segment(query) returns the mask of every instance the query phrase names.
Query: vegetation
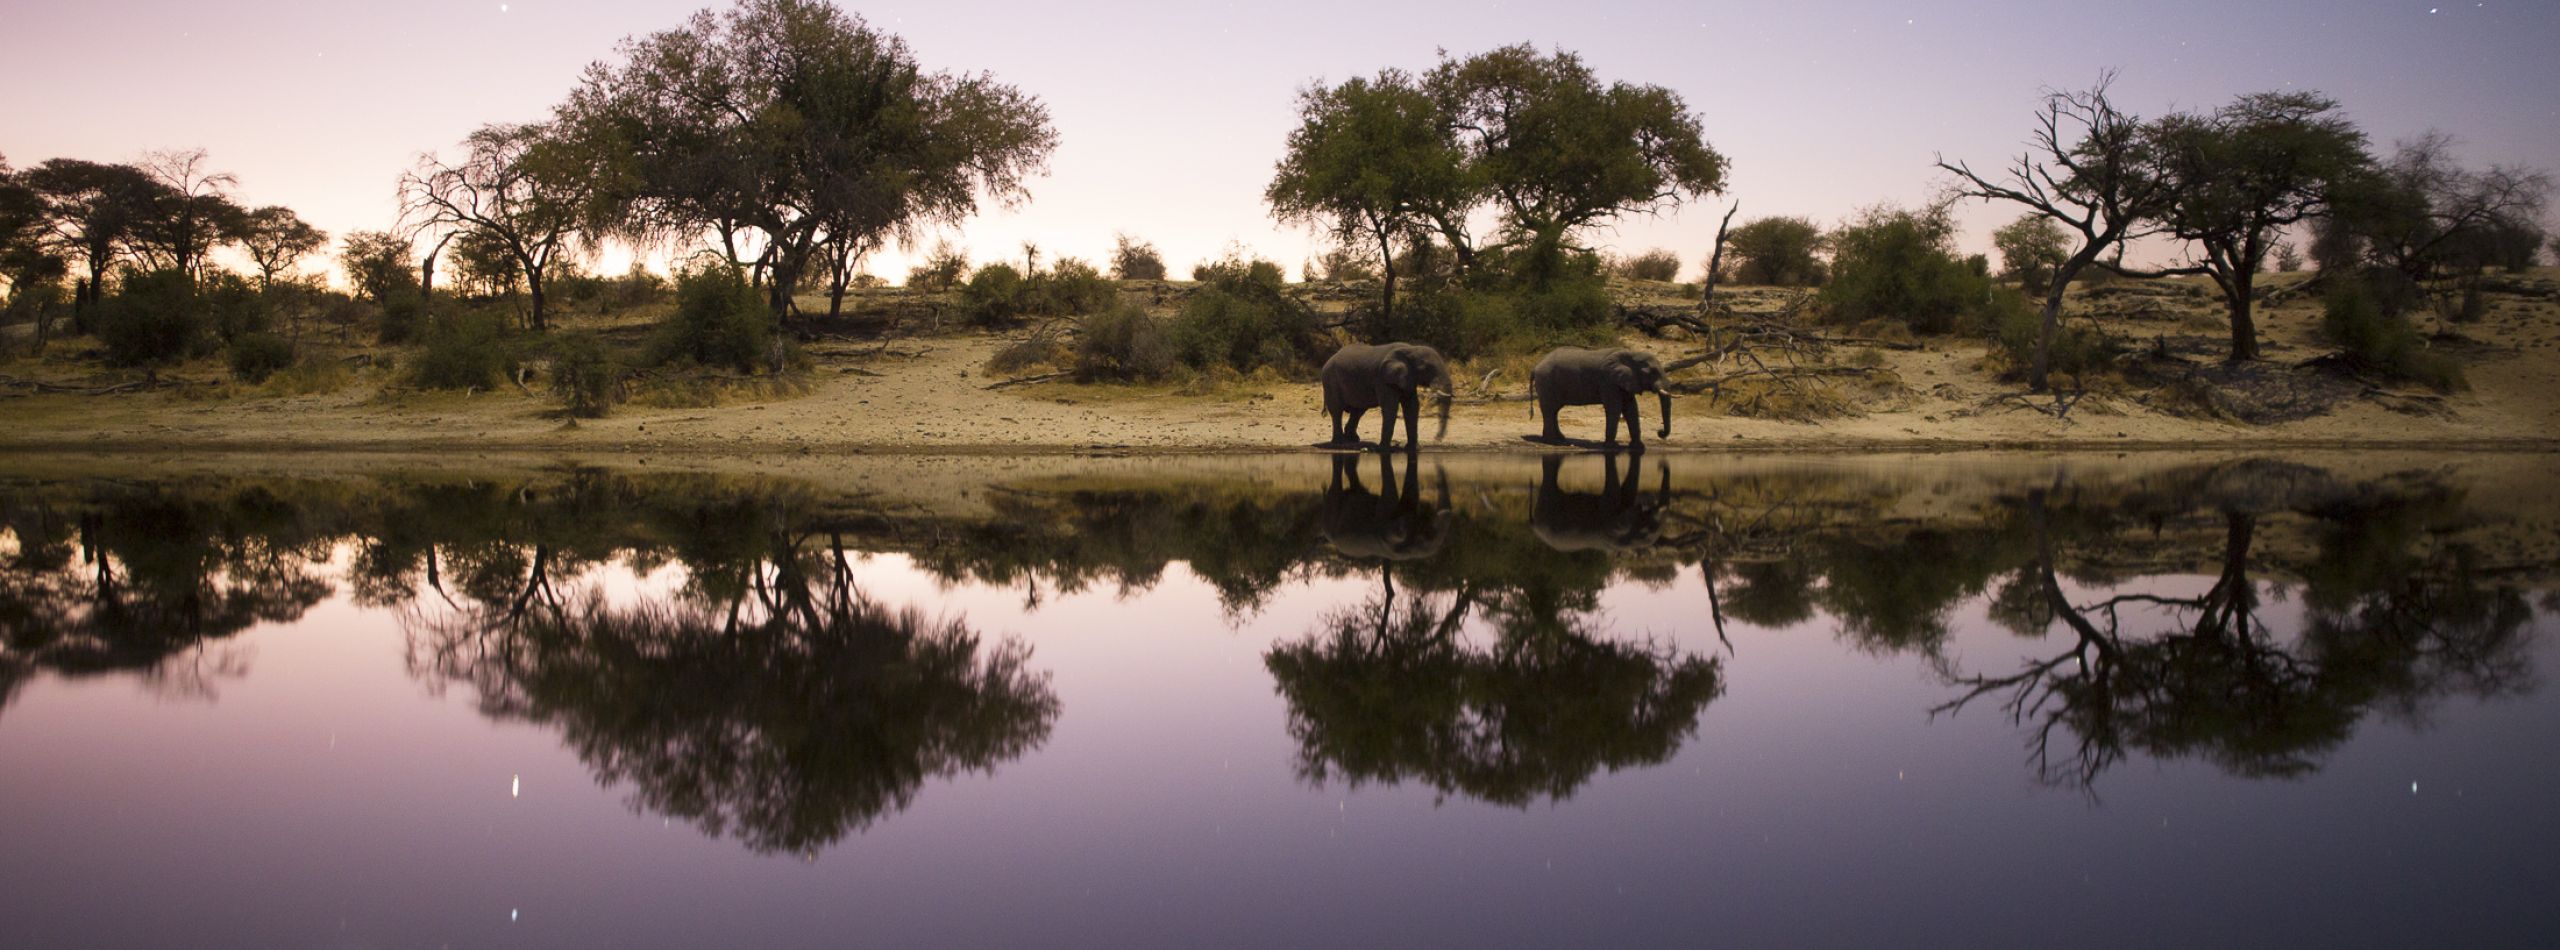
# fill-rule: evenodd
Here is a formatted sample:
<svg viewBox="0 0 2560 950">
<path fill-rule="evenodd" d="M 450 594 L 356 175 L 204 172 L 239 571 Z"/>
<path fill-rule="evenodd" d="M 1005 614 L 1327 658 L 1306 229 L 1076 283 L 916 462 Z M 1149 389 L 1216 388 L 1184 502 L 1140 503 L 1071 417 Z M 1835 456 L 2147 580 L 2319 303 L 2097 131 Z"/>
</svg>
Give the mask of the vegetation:
<svg viewBox="0 0 2560 950">
<path fill-rule="evenodd" d="M 552 344 L 550 390 L 569 416 L 584 418 L 597 418 L 606 415 L 614 404 L 621 400 L 623 367 L 606 345 L 591 333 L 575 333 L 559 336 Z"/>
<path fill-rule="evenodd" d="M 1177 355 L 1170 335 L 1163 323 L 1135 304 L 1123 304 L 1085 318 L 1074 351 L 1074 374 L 1079 381 L 1150 381 L 1163 378 L 1175 367 Z"/>
<path fill-rule="evenodd" d="M 725 263 L 713 263 L 683 271 L 677 278 L 676 305 L 659 328 L 647 354 L 649 364 L 687 363 L 751 373 L 772 362 L 773 331 L 760 294 L 739 270 Z"/>
<path fill-rule="evenodd" d="M 410 383 L 427 389 L 493 390 L 512 372 L 515 362 L 502 322 L 496 315 L 479 311 L 459 311 L 432 317 L 428 323 L 420 352 L 408 363 Z"/>
<path fill-rule="evenodd" d="M 2041 295 L 2051 291 L 2056 273 L 2069 256 L 2068 235 L 2049 217 L 2030 213 L 1994 231 L 1991 239 L 2002 260 L 2001 278 L 2017 282 L 2026 293 Z"/>
<path fill-rule="evenodd" d="M 1916 333 L 1947 333 L 1973 318 L 1986 316 L 1994 298 L 1986 260 L 1978 257 L 1963 260 L 1954 255 L 1954 228 L 1946 206 L 1940 205 L 1914 211 L 1885 205 L 1867 210 L 1835 230 L 1827 239 L 1834 252 L 1833 273 L 1818 298 L 1836 321 L 1855 324 L 1873 320 L 1903 321 Z"/>
<path fill-rule="evenodd" d="M 906 286 L 913 289 L 931 292 L 946 292 L 957 288 L 969 273 L 968 258 L 965 252 L 946 241 L 937 244 L 921 263 L 909 271 Z"/>
<path fill-rule="evenodd" d="M 1197 369 L 1226 368 L 1242 372 L 1267 366 L 1285 372 L 1305 372 L 1330 351 L 1314 310 L 1286 293 L 1283 273 L 1277 264 L 1263 259 L 1232 256 L 1198 268 L 1204 285 L 1185 301 L 1168 329 L 1178 360 Z"/>
<path fill-rule="evenodd" d="M 1630 280 L 1664 282 L 1676 282 L 1680 266 L 1680 260 L 1677 254 L 1669 250 L 1657 248 L 1614 262 L 1612 270 L 1617 276 Z"/>
<path fill-rule="evenodd" d="M 1112 278 L 1119 280 L 1164 280 L 1167 275 L 1167 267 L 1154 245 L 1125 234 L 1117 234 L 1110 264 Z"/>
<path fill-rule="evenodd" d="M 2323 334 L 2341 349 L 2341 354 L 2353 367 L 2387 378 L 2420 383 L 2444 393 L 2466 387 L 2461 369 L 2454 361 L 2427 348 L 2427 342 L 2399 307 L 2391 305 L 2384 294 L 2378 293 L 2368 281 L 2347 280 L 2334 283 L 2324 299 Z"/>
<path fill-rule="evenodd" d="M 1744 285 L 1799 287 L 1820 286 L 1827 278 L 1828 270 L 1820 255 L 1823 245 L 1822 229 L 1807 219 L 1792 217 L 1769 217 L 1752 220 L 1732 229 L 1727 237 L 1725 251 L 1730 260 L 1731 280 Z"/>
<path fill-rule="evenodd" d="M 170 363 L 207 352 L 213 340 L 203 305 L 188 274 L 173 270 L 156 270 L 129 275 L 122 281 L 116 295 L 105 302 L 96 320 L 96 333 L 110 363 L 122 366 L 150 366 Z"/>
<path fill-rule="evenodd" d="M 262 331 L 247 334 L 232 340 L 228 348 L 228 364 L 234 378 L 251 383 L 262 383 L 276 373 L 293 365 L 296 358 L 292 344 L 282 336 Z"/>
</svg>

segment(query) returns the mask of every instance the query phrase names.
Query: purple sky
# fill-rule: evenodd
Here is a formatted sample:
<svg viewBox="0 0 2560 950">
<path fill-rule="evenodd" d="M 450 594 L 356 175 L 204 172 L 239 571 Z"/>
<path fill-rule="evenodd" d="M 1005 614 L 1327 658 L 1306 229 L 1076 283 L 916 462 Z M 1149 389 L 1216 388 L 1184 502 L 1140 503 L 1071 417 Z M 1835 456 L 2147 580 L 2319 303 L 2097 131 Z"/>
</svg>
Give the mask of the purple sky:
<svg viewBox="0 0 2560 950">
<path fill-rule="evenodd" d="M 2119 103 L 2141 114 L 2216 105 L 2241 92 L 2310 87 L 2336 96 L 2380 144 L 2438 127 L 2459 137 L 2466 161 L 2560 167 L 2560 5 L 2547 0 L 2440 4 L 2362 0 L 1898 3 L 1846 0 L 1787 3 L 1370 3 L 874 3 L 848 7 L 909 41 L 928 69 L 986 70 L 1045 99 L 1062 140 L 1049 176 L 1033 181 L 1030 205 L 985 213 L 952 235 L 985 260 L 1037 241 L 1046 256 L 1102 257 L 1117 229 L 1157 242 L 1177 272 L 1237 240 L 1294 268 L 1316 241 L 1272 222 L 1260 199 L 1303 84 L 1393 67 L 1428 68 L 1440 47 L 1461 55 L 1520 40 L 1578 51 L 1606 79 L 1661 84 L 1683 94 L 1734 167 L 1729 196 L 1744 201 L 1743 218 L 1792 213 L 1827 223 L 1878 200 L 1920 201 L 1934 190 L 1933 153 L 1996 166 L 2025 139 L 2039 87 L 2086 85 L 2103 66 L 2120 68 Z M 130 160 L 150 148 L 201 147 L 240 179 L 242 201 L 287 204 L 333 234 L 391 223 L 393 180 L 421 149 L 447 149 L 481 122 L 536 120 L 623 37 L 673 27 L 705 1 L 390 3 L 357 0 L 206 3 L 126 1 L 13 6 L 0 50 L 0 152 L 20 168 L 53 156 Z M 1722 205 L 1625 223 L 1592 239 L 1615 249 L 1675 248 L 1694 280 Z M 1979 249 L 2011 210 L 1968 208 L 1966 244 Z M 902 276 L 907 255 L 893 247 L 871 269 Z"/>
</svg>

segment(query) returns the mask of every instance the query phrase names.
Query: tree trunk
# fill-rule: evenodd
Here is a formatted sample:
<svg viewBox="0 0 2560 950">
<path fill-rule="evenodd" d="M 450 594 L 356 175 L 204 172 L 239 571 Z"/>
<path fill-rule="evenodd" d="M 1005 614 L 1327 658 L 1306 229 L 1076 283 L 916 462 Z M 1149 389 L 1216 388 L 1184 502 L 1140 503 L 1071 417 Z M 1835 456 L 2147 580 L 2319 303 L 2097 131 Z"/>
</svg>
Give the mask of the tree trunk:
<svg viewBox="0 0 2560 950">
<path fill-rule="evenodd" d="M 2232 346 L 2229 361 L 2234 363 L 2258 359 L 2260 354 L 2252 311 L 2252 294 L 2253 275 L 2245 269 L 2240 269 L 2225 283 L 2225 293 L 2229 308 Z"/>
<path fill-rule="evenodd" d="M 422 303 L 431 299 L 433 287 L 436 262 L 442 251 L 458 232 L 450 232 L 437 242 L 423 259 L 421 266 L 420 298 Z"/>
<path fill-rule="evenodd" d="M 2077 274 L 2094 262 L 2108 242 L 2090 242 L 2061 264 L 2051 276 L 2040 318 L 2038 337 L 2028 379 L 2030 392 L 2047 392 L 2050 385 L 2051 346 L 2058 331 L 2059 314 L 2068 287 Z"/>
<path fill-rule="evenodd" d="M 1396 277 L 1393 259 L 1393 248 L 1392 237 L 1384 227 L 1373 223 L 1382 252 L 1382 303 L 1380 333 L 1382 338 L 1379 343 L 1395 339 L 1395 325 L 1393 309 Z"/>
<path fill-rule="evenodd" d="M 1726 242 L 1727 228 L 1740 207 L 1737 200 L 1721 220 L 1708 263 L 1699 308 L 1702 315 L 1710 310 L 1721 264 L 1721 258 Z"/>
<path fill-rule="evenodd" d="M 528 266 L 526 270 L 526 280 L 530 302 L 530 318 L 531 328 L 537 332 L 547 332 L 546 296 L 541 268 Z"/>
</svg>

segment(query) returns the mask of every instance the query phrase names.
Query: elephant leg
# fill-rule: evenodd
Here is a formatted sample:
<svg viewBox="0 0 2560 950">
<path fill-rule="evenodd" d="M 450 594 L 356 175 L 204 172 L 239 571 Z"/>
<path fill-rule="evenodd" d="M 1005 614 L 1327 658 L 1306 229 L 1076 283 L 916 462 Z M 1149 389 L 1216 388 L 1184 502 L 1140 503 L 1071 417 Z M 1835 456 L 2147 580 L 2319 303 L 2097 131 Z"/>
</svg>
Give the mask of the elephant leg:
<svg viewBox="0 0 2560 950">
<path fill-rule="evenodd" d="M 1564 439 L 1559 426 L 1558 417 L 1561 408 L 1561 404 L 1541 399 L 1539 407 L 1544 419 L 1542 438 L 1551 442 L 1560 442 Z"/>
<path fill-rule="evenodd" d="M 1340 441 L 1344 444 L 1356 446 L 1359 441 L 1358 430 L 1367 412 L 1366 408 L 1354 407 L 1349 409 L 1340 434 Z"/>
<path fill-rule="evenodd" d="M 1620 424 L 1621 408 L 1616 402 L 1607 402 L 1603 404 L 1605 421 L 1603 445 L 1615 445 L 1617 438 L 1617 430 Z"/>
<path fill-rule="evenodd" d="M 1396 425 L 1399 406 L 1397 399 L 1391 398 L 1382 402 L 1380 409 L 1383 422 L 1378 447 L 1382 451 L 1388 450 L 1392 444 L 1393 431 Z"/>
<path fill-rule="evenodd" d="M 1643 445 L 1642 428 L 1638 403 L 1634 394 L 1630 393 L 1623 397 L 1624 406 L 1623 413 L 1629 432 L 1629 444 L 1631 449 L 1641 449 Z"/>
<path fill-rule="evenodd" d="M 1419 392 L 1407 396 L 1403 410 L 1405 418 L 1407 440 L 1405 444 L 1408 452 L 1418 451 L 1420 444 L 1418 436 L 1418 422 L 1421 414 Z"/>
<path fill-rule="evenodd" d="M 1331 434 L 1327 444 L 1338 445 L 1344 442 L 1342 426 L 1343 416 L 1342 411 L 1329 409 L 1328 414 L 1331 426 Z"/>
</svg>

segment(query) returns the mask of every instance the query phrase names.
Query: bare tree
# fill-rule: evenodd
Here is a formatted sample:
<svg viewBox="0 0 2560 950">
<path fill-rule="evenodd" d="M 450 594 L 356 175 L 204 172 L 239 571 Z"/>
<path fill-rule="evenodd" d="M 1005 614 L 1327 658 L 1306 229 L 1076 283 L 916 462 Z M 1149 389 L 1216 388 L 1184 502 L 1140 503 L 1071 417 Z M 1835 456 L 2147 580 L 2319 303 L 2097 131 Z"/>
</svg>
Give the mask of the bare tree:
<svg viewBox="0 0 2560 950">
<path fill-rule="evenodd" d="M 161 189 L 151 204 L 152 212 L 134 232 L 139 249 L 153 264 L 188 274 L 191 278 L 199 275 L 211 250 L 237 239 L 245 224 L 247 212 L 231 200 L 228 193 L 239 184 L 234 174 L 210 171 L 207 152 L 202 149 L 150 151 L 139 166 Z"/>
<path fill-rule="evenodd" d="M 2013 202 L 2078 234 L 2081 243 L 2053 272 L 2043 305 L 2034 357 L 2028 380 L 2031 390 L 2042 391 L 2049 387 L 2050 351 L 2067 288 L 2078 273 L 2127 241 L 2158 230 L 2147 222 L 2165 196 L 2164 183 L 2145 159 L 2149 141 L 2142 120 L 2117 108 L 2108 96 L 2116 74 L 2108 70 L 2086 91 L 2047 91 L 2029 147 L 2008 167 L 2005 179 L 1995 182 L 1960 161 L 1937 160 L 1936 166 L 1963 179 L 1956 190 L 1960 196 Z"/>
<path fill-rule="evenodd" d="M 403 226 L 422 232 L 469 230 L 502 246 L 522 270 L 530 302 L 529 323 L 537 331 L 548 329 L 544 282 L 555 260 L 574 251 L 572 240 L 579 232 L 577 220 L 589 185 L 580 168 L 555 156 L 547 124 L 491 124 L 466 138 L 467 155 L 460 164 L 448 164 L 432 153 L 421 154 L 417 168 L 402 177 L 399 188 Z"/>
</svg>

